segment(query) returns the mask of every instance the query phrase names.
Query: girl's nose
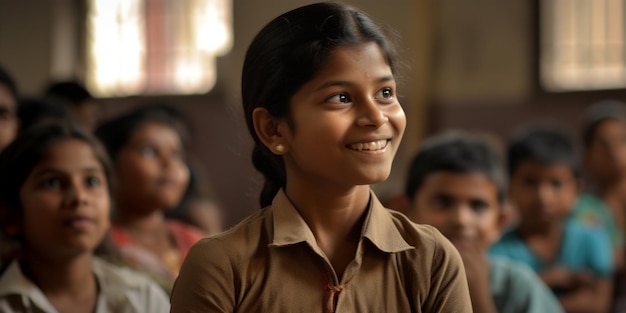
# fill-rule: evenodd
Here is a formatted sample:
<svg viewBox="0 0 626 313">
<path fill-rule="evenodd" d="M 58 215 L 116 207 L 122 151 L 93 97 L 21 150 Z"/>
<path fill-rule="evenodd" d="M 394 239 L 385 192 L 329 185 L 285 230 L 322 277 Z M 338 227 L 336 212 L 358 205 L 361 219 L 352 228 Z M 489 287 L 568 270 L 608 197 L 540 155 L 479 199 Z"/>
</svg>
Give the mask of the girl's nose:
<svg viewBox="0 0 626 313">
<path fill-rule="evenodd" d="M 365 127 L 379 127 L 388 121 L 389 119 L 383 110 L 379 107 L 379 105 L 370 99 L 366 99 L 368 100 L 363 100 L 361 114 L 358 119 L 358 125 Z"/>
<path fill-rule="evenodd" d="M 80 205 L 87 203 L 87 193 L 85 189 L 81 186 L 79 184 L 73 183 L 67 189 L 65 194 L 64 201 L 65 206 L 73 207 L 77 207 Z"/>
</svg>

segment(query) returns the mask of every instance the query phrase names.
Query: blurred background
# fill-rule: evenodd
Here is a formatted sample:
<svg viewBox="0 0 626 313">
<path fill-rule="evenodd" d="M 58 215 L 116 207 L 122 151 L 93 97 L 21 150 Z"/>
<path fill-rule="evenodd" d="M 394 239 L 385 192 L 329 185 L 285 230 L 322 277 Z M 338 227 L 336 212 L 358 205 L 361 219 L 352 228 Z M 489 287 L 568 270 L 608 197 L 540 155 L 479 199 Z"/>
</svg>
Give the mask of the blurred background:
<svg viewBox="0 0 626 313">
<path fill-rule="evenodd" d="M 187 115 L 193 132 L 191 150 L 199 162 L 202 175 L 208 178 L 224 211 L 225 226 L 230 227 L 258 208 L 257 200 L 262 181 L 250 163 L 251 142 L 242 116 L 239 90 L 241 70 L 247 46 L 258 31 L 274 17 L 286 11 L 315 1 L 285 0 L 0 0 L 0 62 L 13 76 L 23 96 L 40 96 L 52 81 L 74 79 L 86 84 L 91 93 L 102 103 L 104 119 L 147 103 L 170 103 Z M 505 140 L 519 125 L 538 120 L 547 120 L 564 128 L 577 138 L 584 108 L 596 100 L 611 98 L 626 100 L 625 4 L 623 0 L 473 0 L 357 0 L 345 1 L 362 9 L 391 30 L 397 43 L 402 63 L 399 94 L 408 118 L 408 128 L 389 181 L 374 187 L 383 200 L 401 192 L 407 161 L 425 136 L 444 129 L 460 128 L 492 134 L 495 139 Z"/>
</svg>

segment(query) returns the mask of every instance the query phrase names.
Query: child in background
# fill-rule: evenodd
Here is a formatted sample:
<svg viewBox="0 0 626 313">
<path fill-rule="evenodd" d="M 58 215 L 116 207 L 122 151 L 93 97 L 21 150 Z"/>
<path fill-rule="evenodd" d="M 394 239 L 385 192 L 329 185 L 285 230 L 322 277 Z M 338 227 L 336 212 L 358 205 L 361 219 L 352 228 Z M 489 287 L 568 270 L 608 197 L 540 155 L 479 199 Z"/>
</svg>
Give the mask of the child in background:
<svg viewBox="0 0 626 313">
<path fill-rule="evenodd" d="M 95 99 L 82 83 L 72 80 L 66 81 L 52 82 L 45 91 L 45 100 L 49 101 L 55 104 L 65 107 L 70 114 L 70 118 L 80 127 L 89 132 L 93 132 L 100 122 L 100 118 L 102 115 L 103 108 L 102 104 Z"/>
<path fill-rule="evenodd" d="M 626 104 L 616 100 L 605 100 L 593 104 L 586 112 L 583 131 L 583 141 L 585 149 L 585 155 L 584 164 L 587 176 L 587 183 L 584 193 L 580 196 L 574 212 L 576 218 L 584 224 L 594 227 L 604 227 L 608 232 L 611 238 L 614 250 L 616 270 L 616 306 L 617 312 L 626 312 L 626 272 L 624 266 L 624 230 L 626 226 Z"/>
<path fill-rule="evenodd" d="M 96 130 L 96 135 L 101 139 L 113 161 L 116 174 L 115 209 L 113 216 L 112 238 L 120 251 L 127 261 L 138 269 L 146 271 L 169 292 L 183 260 L 191 246 L 206 234 L 189 225 L 165 218 L 164 211 L 175 207 L 179 204 L 188 185 L 189 173 L 185 158 L 185 152 L 175 121 L 168 115 L 160 112 L 147 110 L 136 110 L 128 113 L 105 123 Z"/>
<path fill-rule="evenodd" d="M 406 125 L 406 118 L 397 98 L 395 76 L 395 59 L 387 36 L 361 11 L 339 3 L 318 3 L 297 8 L 274 19 L 257 34 L 247 51 L 242 78 L 242 99 L 248 128 L 254 140 L 253 163 L 266 179 L 260 198 L 261 210 L 226 232 L 202 240 L 192 248 L 183 265 L 172 294 L 172 312 L 422 312 L 457 313 L 472 312 L 464 269 L 456 249 L 433 227 L 414 224 L 402 214 L 385 209 L 369 186 L 384 181 L 388 177 Z"/>
<path fill-rule="evenodd" d="M 167 297 L 157 284 L 127 269 L 118 268 L 94 256 L 94 250 L 103 239 L 109 227 L 110 197 L 110 174 L 108 157 L 96 139 L 81 131 L 61 124 L 47 124 L 24 131 L 0 156 L 0 208 L 3 218 L 0 223 L 3 232 L 20 243 L 20 256 L 9 265 L 0 278 L 0 312 L 42 312 L 46 313 L 69 312 L 101 313 L 110 312 L 169 312 L 169 305 Z"/>
<path fill-rule="evenodd" d="M 570 138 L 557 130 L 536 127 L 525 130 L 511 140 L 508 150 L 508 167 L 510 178 L 509 194 L 511 202 L 519 214 L 519 223 L 504 234 L 500 240 L 491 248 L 491 253 L 524 262 L 534 269 L 557 296 L 566 312 L 609 312 L 612 292 L 613 257 L 610 240 L 604 229 L 586 227 L 570 216 L 577 197 L 580 176 L 578 154 Z"/>
<path fill-rule="evenodd" d="M 488 256 L 489 246 L 499 238 L 502 225 L 505 221 L 504 214 L 506 187 L 506 179 L 501 161 L 484 139 L 462 132 L 449 132 L 427 139 L 413 159 L 409 169 L 405 192 L 408 202 L 407 214 L 413 221 L 434 226 L 450 240 L 459 251 L 464 262 L 474 312 L 489 313 L 555 313 L 562 312 L 562 308 L 552 293 L 532 270 L 525 265 L 505 258 Z"/>
</svg>

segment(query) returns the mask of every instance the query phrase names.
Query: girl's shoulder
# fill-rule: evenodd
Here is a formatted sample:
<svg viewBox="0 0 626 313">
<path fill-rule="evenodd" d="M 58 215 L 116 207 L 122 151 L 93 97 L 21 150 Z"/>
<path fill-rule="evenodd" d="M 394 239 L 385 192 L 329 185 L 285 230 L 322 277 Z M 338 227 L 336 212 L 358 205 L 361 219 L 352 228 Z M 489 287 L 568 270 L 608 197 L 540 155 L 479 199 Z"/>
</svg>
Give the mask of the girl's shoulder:
<svg viewBox="0 0 626 313">
<path fill-rule="evenodd" d="M 169 311 L 169 299 L 166 293 L 156 282 L 144 275 L 129 268 L 114 265 L 96 257 L 93 262 L 92 269 L 97 278 L 101 294 L 101 298 L 105 301 L 107 307 L 116 309 L 120 312 L 139 312 L 145 309 L 155 310 L 155 312 L 165 312 Z"/>
</svg>

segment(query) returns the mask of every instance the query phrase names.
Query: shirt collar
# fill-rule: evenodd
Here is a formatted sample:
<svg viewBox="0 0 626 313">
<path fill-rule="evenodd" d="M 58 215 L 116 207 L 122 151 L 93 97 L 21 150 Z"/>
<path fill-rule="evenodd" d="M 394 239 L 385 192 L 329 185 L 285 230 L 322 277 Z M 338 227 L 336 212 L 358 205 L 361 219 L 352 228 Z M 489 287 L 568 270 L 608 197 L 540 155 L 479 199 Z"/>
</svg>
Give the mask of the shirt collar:
<svg viewBox="0 0 626 313">
<path fill-rule="evenodd" d="M 278 247 L 291 245 L 302 242 L 306 242 L 313 247 L 317 246 L 315 238 L 311 230 L 285 194 L 282 188 L 275 197 L 272 203 L 273 219 L 274 231 L 273 240 L 270 246 Z M 370 189 L 370 202 L 363 228 L 361 238 L 367 238 L 380 250 L 384 252 L 391 253 L 412 249 L 414 248 L 406 242 L 400 233 L 397 227 L 386 208 L 382 205 L 374 193 Z"/>
<path fill-rule="evenodd" d="M 100 290 L 98 297 L 96 312 L 107 312 L 111 311 L 115 312 L 127 305 L 128 299 L 127 294 L 130 289 L 141 287 L 141 281 L 137 279 L 135 275 L 123 275 L 112 270 L 112 265 L 107 264 L 98 258 L 94 257 L 92 261 L 92 271 L 96 277 Z M 19 265 L 18 261 L 13 261 L 5 271 L 0 280 L 0 297 L 12 294 L 18 294 L 29 299 L 39 308 L 46 312 L 57 312 L 43 293 L 32 281 L 23 274 Z"/>
<path fill-rule="evenodd" d="M 57 310 L 53 307 L 40 289 L 29 279 L 22 272 L 17 260 L 13 260 L 0 279 L 0 297 L 2 297 L 13 294 L 20 295 L 29 299 L 37 307 L 45 312 L 57 312 Z"/>
</svg>

